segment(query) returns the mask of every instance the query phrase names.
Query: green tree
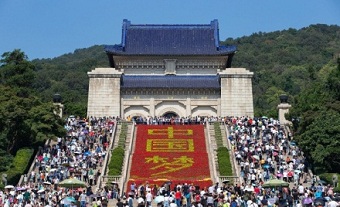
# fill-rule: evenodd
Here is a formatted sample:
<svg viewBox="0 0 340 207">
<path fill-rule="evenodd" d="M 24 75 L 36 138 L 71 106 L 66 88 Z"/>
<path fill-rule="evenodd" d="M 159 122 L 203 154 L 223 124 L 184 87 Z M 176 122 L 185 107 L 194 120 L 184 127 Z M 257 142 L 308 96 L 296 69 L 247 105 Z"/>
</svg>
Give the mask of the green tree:
<svg viewBox="0 0 340 207">
<path fill-rule="evenodd" d="M 306 130 L 296 137 L 299 145 L 306 154 L 312 159 L 315 170 L 319 172 L 340 172 L 340 156 L 339 158 L 340 150 L 340 126 L 336 123 L 340 123 L 340 117 L 338 111 L 330 110 L 324 110 L 319 113 L 313 115 L 317 116 L 313 118 L 313 122 L 307 126 Z"/>
<path fill-rule="evenodd" d="M 36 143 L 53 137 L 60 136 L 65 133 L 62 121 L 58 116 L 53 113 L 55 109 L 52 102 L 46 103 L 41 102 L 40 98 L 34 95 L 33 91 L 34 71 L 34 65 L 29 62 L 25 54 L 19 50 L 15 50 L 12 52 L 7 52 L 2 55 L 0 70 L 1 79 L 0 90 L 3 93 L 0 93 L 0 149 L 10 154 L 15 154 L 17 150 L 23 147 L 31 147 Z"/>
<path fill-rule="evenodd" d="M 17 88 L 18 95 L 24 96 L 28 96 L 29 90 L 34 82 L 35 75 L 33 70 L 35 66 L 30 62 L 29 62 L 26 55 L 20 50 L 17 49 L 11 52 L 7 52 L 3 53 L 2 58 L 0 61 L 1 65 L 0 76 L 0 83 L 8 86 Z"/>
<path fill-rule="evenodd" d="M 339 156 L 340 136 L 339 137 L 340 128 L 338 124 L 340 120 L 340 101 L 338 100 L 339 90 L 338 85 L 340 81 L 339 70 L 339 65 L 338 68 L 332 59 L 315 77 L 317 81 L 308 88 L 306 88 L 295 98 L 295 104 L 289 114 L 289 119 L 295 117 L 299 117 L 301 121 L 298 125 L 294 124 L 295 138 L 296 140 L 304 152 L 306 156 L 311 162 L 317 172 L 337 172 L 340 170 L 339 166 L 340 162 Z"/>
</svg>

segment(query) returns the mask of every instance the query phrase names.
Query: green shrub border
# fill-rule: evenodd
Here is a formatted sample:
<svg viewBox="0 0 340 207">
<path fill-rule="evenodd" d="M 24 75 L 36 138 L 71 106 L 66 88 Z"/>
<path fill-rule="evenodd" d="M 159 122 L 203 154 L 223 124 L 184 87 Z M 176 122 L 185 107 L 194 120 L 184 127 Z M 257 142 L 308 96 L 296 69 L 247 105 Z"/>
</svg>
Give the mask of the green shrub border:
<svg viewBox="0 0 340 207">
<path fill-rule="evenodd" d="M 128 126 L 126 122 L 121 122 L 121 130 L 119 135 L 118 146 L 118 147 L 112 150 L 111 155 L 110 164 L 109 162 L 108 169 L 109 169 L 108 174 L 110 176 L 120 176 L 122 172 L 122 168 L 124 159 L 124 155 L 125 143 L 126 142 Z"/>
<path fill-rule="evenodd" d="M 221 134 L 220 122 L 215 122 L 214 124 L 215 138 L 217 147 L 218 146 L 223 146 L 222 133 Z"/>
<path fill-rule="evenodd" d="M 220 175 L 221 176 L 233 176 L 232 167 L 230 159 L 229 150 L 225 147 L 219 147 L 217 150 L 218 164 Z"/>
<path fill-rule="evenodd" d="M 340 174 L 338 173 L 323 173 L 319 175 L 319 177 L 320 179 L 325 181 L 332 186 L 333 186 L 333 183 L 332 178 L 333 174 L 337 174 L 338 176 L 338 178 L 340 178 Z M 334 187 L 334 192 L 340 192 L 340 183 L 338 180 L 338 185 L 335 189 Z"/>
<path fill-rule="evenodd" d="M 109 170 L 108 175 L 111 176 L 117 176 L 121 175 L 122 171 L 123 162 L 124 158 L 124 148 L 123 148 L 119 146 L 117 148 L 113 149 L 111 156 L 110 162 L 108 168 L 109 166 Z"/>
<path fill-rule="evenodd" d="M 125 144 L 127 136 L 127 128 L 128 130 L 127 124 L 126 122 L 122 122 L 121 130 L 119 135 L 118 146 L 123 147 L 121 148 L 125 148 Z"/>
<path fill-rule="evenodd" d="M 29 161 L 31 161 L 34 154 L 34 150 L 32 149 L 25 148 L 23 149 L 18 150 L 9 169 L 5 172 L 7 175 L 7 183 L 12 185 L 16 185 L 19 182 L 21 175 L 25 174 L 30 166 L 29 164 L 32 163 Z"/>
</svg>

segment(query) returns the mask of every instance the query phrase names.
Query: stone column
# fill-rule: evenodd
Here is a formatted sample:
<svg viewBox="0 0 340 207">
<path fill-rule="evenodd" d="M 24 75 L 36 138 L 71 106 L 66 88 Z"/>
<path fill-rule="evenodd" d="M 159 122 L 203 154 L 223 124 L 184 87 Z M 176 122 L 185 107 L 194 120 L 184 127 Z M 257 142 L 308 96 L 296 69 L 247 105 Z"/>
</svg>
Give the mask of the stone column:
<svg viewBox="0 0 340 207">
<path fill-rule="evenodd" d="M 192 112 L 191 114 L 191 98 L 187 98 L 186 101 L 186 117 L 187 117 L 191 116 Z"/>
<path fill-rule="evenodd" d="M 223 117 L 221 115 L 221 98 L 218 98 L 217 101 L 217 116 Z"/>
<path fill-rule="evenodd" d="M 54 93 L 53 99 L 53 103 L 55 107 L 54 114 L 58 115 L 61 119 L 63 115 L 63 113 L 64 105 L 60 102 L 62 102 L 62 98 L 60 94 L 56 93 L 55 95 Z"/>
<path fill-rule="evenodd" d="M 221 80 L 221 103 L 220 108 L 222 117 L 227 116 L 247 116 L 252 117 L 254 116 L 253 99 L 252 86 L 252 82 L 253 72 L 248 71 L 244 68 L 227 68 L 219 73 Z"/>
<path fill-rule="evenodd" d="M 149 107 L 150 115 L 151 117 L 155 117 L 155 99 L 154 98 L 150 98 L 150 100 L 149 104 L 150 102 L 149 106 L 150 108 Z"/>
<path fill-rule="evenodd" d="M 291 108 L 291 106 L 292 105 L 288 104 L 288 96 L 284 94 L 282 95 L 280 95 L 280 102 L 281 102 L 277 107 L 279 111 L 279 121 L 281 125 L 284 125 L 291 124 L 291 122 L 285 119 L 285 114 L 288 113 L 289 113 L 289 108 Z"/>
<path fill-rule="evenodd" d="M 122 73 L 114 68 L 97 68 L 88 73 L 89 81 L 88 106 L 87 117 L 94 116 L 98 117 L 109 116 L 121 116 L 120 111 L 121 106 L 120 101 L 120 82 Z"/>
<path fill-rule="evenodd" d="M 63 113 L 64 105 L 61 103 L 53 103 L 53 104 L 56 108 L 56 110 L 54 110 L 54 114 L 58 115 L 61 119 L 63 115 Z"/>
</svg>

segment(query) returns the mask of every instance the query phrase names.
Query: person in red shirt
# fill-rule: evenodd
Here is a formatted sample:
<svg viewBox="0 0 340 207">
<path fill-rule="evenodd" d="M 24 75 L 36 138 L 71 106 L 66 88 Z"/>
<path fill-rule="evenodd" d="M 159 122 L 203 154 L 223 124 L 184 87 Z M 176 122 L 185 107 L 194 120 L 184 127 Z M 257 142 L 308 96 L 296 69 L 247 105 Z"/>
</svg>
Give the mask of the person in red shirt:
<svg viewBox="0 0 340 207">
<path fill-rule="evenodd" d="M 260 188 L 258 186 L 254 186 L 254 192 L 256 195 L 260 195 Z"/>
<path fill-rule="evenodd" d="M 180 207 L 181 206 L 181 202 L 182 194 L 179 188 L 178 188 L 176 192 L 175 193 L 175 198 L 177 206 Z"/>
<path fill-rule="evenodd" d="M 288 178 L 288 182 L 292 182 L 293 181 L 293 177 L 294 173 L 291 171 L 290 170 L 287 174 Z"/>
</svg>

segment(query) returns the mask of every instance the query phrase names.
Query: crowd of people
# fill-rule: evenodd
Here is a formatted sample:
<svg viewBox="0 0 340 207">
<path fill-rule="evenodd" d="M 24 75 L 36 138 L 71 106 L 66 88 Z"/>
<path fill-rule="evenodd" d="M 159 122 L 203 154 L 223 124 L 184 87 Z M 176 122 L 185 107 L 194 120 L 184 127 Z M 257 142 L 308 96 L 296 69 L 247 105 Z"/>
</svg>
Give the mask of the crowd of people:
<svg viewBox="0 0 340 207">
<path fill-rule="evenodd" d="M 139 207 L 149 207 L 153 202 L 162 207 L 296 207 L 324 206 L 335 207 L 339 206 L 337 195 L 333 191 L 333 187 L 329 185 L 324 185 L 308 173 L 308 163 L 304 157 L 302 152 L 294 142 L 293 137 L 282 128 L 278 120 L 270 119 L 263 117 L 255 119 L 244 117 L 235 118 L 231 117 L 197 117 L 190 118 L 144 117 L 127 117 L 128 121 L 134 120 L 138 124 L 157 124 L 161 125 L 184 124 L 202 124 L 215 121 L 223 122 L 227 124 L 230 135 L 228 139 L 232 147 L 237 167 L 238 174 L 241 178 L 241 183 L 216 183 L 209 186 L 201 186 L 185 183 L 165 183 L 161 186 L 152 186 L 147 183 L 130 185 L 131 192 L 120 197 L 118 185 L 109 185 L 99 189 L 92 189 L 96 185 L 111 141 L 112 129 L 118 119 L 112 117 L 96 118 L 91 117 L 87 120 L 80 120 L 74 117 L 69 117 L 65 126 L 68 132 L 68 136 L 58 139 L 54 142 L 39 149 L 35 162 L 34 170 L 29 174 L 24 176 L 23 184 L 19 186 L 10 186 L 0 193 L 0 207 L 21 206 L 28 207 L 32 206 L 73 207 L 78 205 L 82 207 L 107 207 L 110 199 L 114 199 L 116 207 L 133 207 L 135 198 Z M 75 178 L 84 182 L 87 186 L 74 188 L 59 186 L 59 183 L 68 178 Z M 289 185 L 267 187 L 263 186 L 266 182 L 275 178 L 287 182 Z"/>
<path fill-rule="evenodd" d="M 117 207 L 133 207 L 133 199 L 137 199 L 138 207 L 147 207 L 152 206 L 153 201 L 159 207 L 260 207 L 302 207 L 321 206 L 336 207 L 340 205 L 339 201 L 331 191 L 330 193 L 330 187 L 319 184 L 309 187 L 300 186 L 291 188 L 289 186 L 279 187 L 262 187 L 260 182 L 259 185 L 254 185 L 250 183 L 246 184 L 240 184 L 216 183 L 208 187 L 201 188 L 193 184 L 181 183 L 173 185 L 170 189 L 164 186 L 158 187 L 146 184 L 141 188 L 140 186 L 127 197 L 129 198 L 123 197 L 122 199 L 118 198 L 117 203 Z"/>
<path fill-rule="evenodd" d="M 146 184 L 141 184 L 137 186 L 129 186 L 134 191 L 128 194 L 128 198 L 124 197 L 118 200 L 117 206 L 127 206 L 132 207 L 133 203 L 131 200 L 137 199 L 138 203 L 138 207 L 147 207 L 151 205 L 151 202 L 157 202 L 158 206 L 169 207 L 254 207 L 262 206 L 267 207 L 299 207 L 322 206 L 334 207 L 339 206 L 339 198 L 333 191 L 333 186 L 318 182 L 317 177 L 310 174 L 308 170 L 308 163 L 303 155 L 303 153 L 295 143 L 291 134 L 286 132 L 277 120 L 264 117 L 251 119 L 247 117 L 231 118 L 201 118 L 203 122 L 210 121 L 216 121 L 225 122 L 228 126 L 230 134 L 229 139 L 241 179 L 241 184 L 217 183 L 207 187 L 184 183 L 180 184 L 175 184 L 172 189 L 165 184 L 159 187 Z M 277 179 L 283 181 L 284 185 L 269 186 L 264 185 L 268 180 Z M 144 118 L 142 124 L 162 124 L 150 117 Z M 185 119 L 178 118 L 173 123 L 169 122 L 169 124 L 186 124 Z M 192 123 L 197 123 L 194 118 Z"/>
<path fill-rule="evenodd" d="M 108 152 L 113 128 L 116 121 L 114 117 L 104 117 L 100 118 L 90 117 L 88 121 L 71 116 L 66 121 L 65 127 L 67 131 L 67 136 L 58 138 L 49 144 L 39 148 L 36 158 L 34 162 L 34 167 L 30 174 L 25 175 L 21 186 L 6 186 L 5 190 L 0 192 L 0 207 L 21 206 L 56 206 L 73 207 L 79 199 L 84 207 L 86 203 L 92 203 L 93 199 L 97 203 L 107 203 L 107 196 L 108 188 L 97 189 L 95 188 L 103 166 L 103 161 Z M 75 178 L 83 182 L 85 186 L 75 188 L 59 186 L 59 183 L 68 178 Z"/>
<path fill-rule="evenodd" d="M 128 116 L 127 119 L 129 121 L 133 121 L 137 124 L 154 125 L 186 125 L 199 124 L 203 124 L 207 122 L 220 121 L 224 121 L 225 119 L 226 118 L 216 117 L 197 116 L 189 117 L 169 116 L 158 116 L 160 117 L 154 116 L 156 117 L 149 116 L 145 117 L 141 116 L 134 117 Z"/>
<path fill-rule="evenodd" d="M 319 204 L 323 204 L 330 203 L 331 206 L 336 204 L 333 190 L 333 186 L 318 182 L 317 177 L 310 174 L 308 170 L 308 163 L 303 155 L 303 153 L 295 143 L 291 134 L 284 129 L 277 120 L 265 117 L 254 119 L 246 117 L 234 118 L 228 120 L 229 129 L 231 133 L 229 137 L 230 143 L 232 144 L 234 153 L 238 167 L 240 177 L 243 178 L 241 189 L 249 191 L 254 198 L 249 202 L 254 202 L 259 205 L 278 206 L 309 206 Z M 278 179 L 283 181 L 288 184 L 279 188 L 266 189 L 261 186 L 271 179 Z M 243 196 L 238 194 L 238 199 Z"/>
</svg>

